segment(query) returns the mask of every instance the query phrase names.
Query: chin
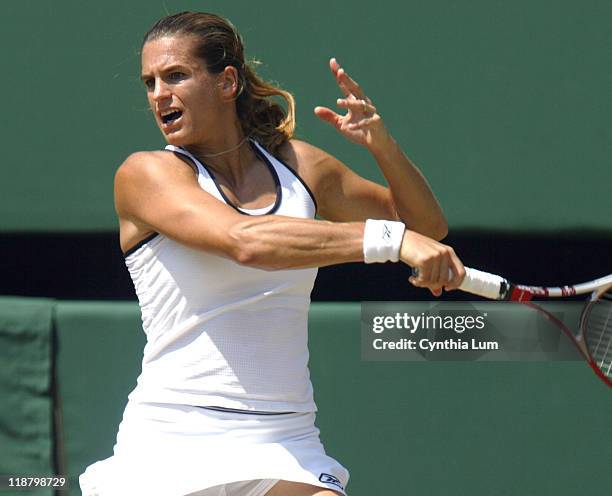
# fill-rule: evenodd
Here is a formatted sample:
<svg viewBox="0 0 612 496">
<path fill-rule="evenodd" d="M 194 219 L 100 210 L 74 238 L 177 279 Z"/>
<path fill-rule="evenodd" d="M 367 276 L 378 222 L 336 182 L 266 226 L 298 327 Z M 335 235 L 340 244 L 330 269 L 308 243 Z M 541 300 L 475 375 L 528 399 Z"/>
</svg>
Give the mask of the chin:
<svg viewBox="0 0 612 496">
<path fill-rule="evenodd" d="M 177 146 L 183 146 L 188 145 L 191 141 L 186 134 L 180 128 L 179 130 L 173 131 L 169 133 L 162 131 L 162 134 L 167 144 Z"/>
</svg>

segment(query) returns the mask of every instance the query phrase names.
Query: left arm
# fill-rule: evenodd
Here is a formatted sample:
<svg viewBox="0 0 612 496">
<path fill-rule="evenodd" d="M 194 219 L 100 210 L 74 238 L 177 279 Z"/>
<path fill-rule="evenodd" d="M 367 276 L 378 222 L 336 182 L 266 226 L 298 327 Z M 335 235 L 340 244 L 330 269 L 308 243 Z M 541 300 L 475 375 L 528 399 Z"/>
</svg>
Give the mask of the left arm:
<svg viewBox="0 0 612 496">
<path fill-rule="evenodd" d="M 381 188 L 387 192 L 379 191 L 370 193 L 384 203 L 388 203 L 393 216 L 388 218 L 400 218 L 408 228 L 435 239 L 441 239 L 447 235 L 447 224 L 442 210 L 424 176 L 405 154 L 386 129 L 380 116 L 371 101 L 363 92 L 359 85 L 347 75 L 334 58 L 330 60 L 330 67 L 345 98 L 337 100 L 338 106 L 347 110 L 346 115 L 340 115 L 325 107 L 315 107 L 315 114 L 329 123 L 348 139 L 367 148 L 373 156 L 389 184 L 389 188 Z M 334 181 L 337 197 L 347 199 L 347 190 L 357 196 L 367 190 L 372 190 L 374 183 L 361 178 L 350 171 L 336 170 L 332 175 L 338 182 Z M 345 210 L 336 205 L 335 210 L 361 211 L 358 206 L 346 205 Z M 327 167 L 332 169 L 346 167 L 339 163 L 334 165 L 330 163 Z M 367 204 L 371 198 L 366 194 L 364 198 Z M 334 195 L 327 195 L 329 200 L 333 200 Z M 330 184 L 327 189 L 335 187 Z"/>
<path fill-rule="evenodd" d="M 416 231 L 438 240 L 446 237 L 448 230 L 447 223 L 442 210 L 429 185 L 420 170 L 413 164 L 393 138 L 388 133 L 377 143 L 378 147 L 371 146 L 370 150 L 388 182 L 391 196 L 401 219 L 408 228 Z"/>
</svg>

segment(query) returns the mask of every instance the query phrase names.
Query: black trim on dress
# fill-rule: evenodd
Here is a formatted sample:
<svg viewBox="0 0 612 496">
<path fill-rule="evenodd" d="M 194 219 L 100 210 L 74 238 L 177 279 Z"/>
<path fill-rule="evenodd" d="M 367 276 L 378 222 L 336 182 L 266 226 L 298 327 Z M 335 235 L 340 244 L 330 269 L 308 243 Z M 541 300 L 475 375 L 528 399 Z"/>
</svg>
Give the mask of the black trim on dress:
<svg viewBox="0 0 612 496">
<path fill-rule="evenodd" d="M 235 205 L 231 201 L 225 194 L 221 188 L 212 170 L 203 162 L 194 157 L 190 156 L 186 150 L 181 151 L 164 149 L 163 151 L 168 151 L 173 153 L 182 159 L 187 159 L 192 162 L 197 170 L 197 162 L 204 168 L 211 178 L 222 198 L 227 204 L 241 214 L 250 216 L 269 215 L 274 213 L 279 209 L 282 199 L 282 189 L 280 179 L 275 168 L 267 156 L 256 146 L 252 140 L 248 140 L 249 145 L 258 158 L 264 162 L 271 174 L 275 184 L 276 198 L 274 204 L 267 212 L 260 214 L 252 214 L 245 211 Z M 289 170 L 293 174 L 303 186 L 311 198 L 315 208 L 315 216 L 318 208 L 314 195 L 306 183 L 295 170 L 279 157 L 272 156 Z M 129 256 L 145 244 L 155 238 L 160 233 L 154 232 L 123 253 L 124 258 Z"/>
<path fill-rule="evenodd" d="M 142 240 L 137 243 L 132 247 L 127 250 L 123 253 L 124 258 L 126 258 L 147 243 L 159 235 L 159 233 L 155 232 L 146 237 Z"/>
<path fill-rule="evenodd" d="M 275 184 L 276 199 L 274 204 L 267 212 L 260 214 L 251 214 L 242 210 L 231 202 L 229 198 L 225 194 L 221 188 L 213 172 L 206 164 L 195 157 L 193 158 L 186 153 L 174 150 L 164 150 L 177 153 L 193 161 L 196 160 L 204 168 L 211 178 L 216 188 L 225 202 L 231 207 L 241 214 L 250 216 L 269 215 L 275 213 L 280 207 L 282 199 L 282 189 L 279 177 L 274 167 L 266 156 L 260 152 L 260 150 L 255 147 L 249 139 L 249 144 L 256 155 L 264 162 L 271 174 Z"/>
<path fill-rule="evenodd" d="M 274 156 L 277 160 L 287 168 L 298 180 L 303 186 L 311 198 L 313 202 L 315 209 L 315 216 L 318 209 L 318 205 L 314 195 L 308 185 L 294 169 L 278 156 Z"/>
<path fill-rule="evenodd" d="M 268 411 L 248 410 L 239 409 L 231 408 L 216 406 L 197 406 L 197 408 L 201 408 L 209 410 L 219 411 L 224 412 L 244 414 L 253 415 L 283 415 L 297 413 L 295 412 L 272 412 Z"/>
</svg>

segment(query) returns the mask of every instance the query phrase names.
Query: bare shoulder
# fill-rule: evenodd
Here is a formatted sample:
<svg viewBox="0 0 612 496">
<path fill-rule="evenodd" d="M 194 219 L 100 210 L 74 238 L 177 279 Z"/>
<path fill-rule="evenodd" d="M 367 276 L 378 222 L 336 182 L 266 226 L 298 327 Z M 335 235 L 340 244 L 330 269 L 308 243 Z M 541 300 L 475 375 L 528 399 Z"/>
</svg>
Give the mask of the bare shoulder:
<svg viewBox="0 0 612 496">
<path fill-rule="evenodd" d="M 176 197 L 186 188 L 193 188 L 197 186 L 197 177 L 193 168 L 176 154 L 164 151 L 139 151 L 128 156 L 118 168 L 115 175 L 114 190 L 115 208 L 120 218 L 131 218 L 146 205 L 155 199 L 159 199 L 162 192 L 166 192 L 168 197 L 172 191 Z"/>
<path fill-rule="evenodd" d="M 139 181 L 152 181 L 165 180 L 168 175 L 183 174 L 193 176 L 194 174 L 193 168 L 175 154 L 164 151 L 139 151 L 129 155 L 119 167 L 116 172 L 115 179 L 116 185 L 136 180 Z"/>
<path fill-rule="evenodd" d="M 308 169 L 329 161 L 336 160 L 332 156 L 323 150 L 311 144 L 301 140 L 292 139 L 283 144 L 279 151 L 282 158 L 286 160 L 292 166 L 304 169 Z"/>
<path fill-rule="evenodd" d="M 302 140 L 292 139 L 281 146 L 279 150 L 279 156 L 305 180 L 317 197 L 322 188 L 328 181 L 333 174 L 337 173 L 344 167 L 342 163 L 330 154 L 319 148 Z"/>
</svg>

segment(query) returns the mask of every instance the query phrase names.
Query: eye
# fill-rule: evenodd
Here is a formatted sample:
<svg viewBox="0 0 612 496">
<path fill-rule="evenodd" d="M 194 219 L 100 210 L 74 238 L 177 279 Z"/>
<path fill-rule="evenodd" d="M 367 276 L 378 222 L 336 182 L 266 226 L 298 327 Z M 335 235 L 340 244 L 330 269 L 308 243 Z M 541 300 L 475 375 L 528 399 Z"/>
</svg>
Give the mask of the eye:
<svg viewBox="0 0 612 496">
<path fill-rule="evenodd" d="M 153 78 L 146 78 L 148 79 L 144 79 L 143 82 L 145 86 L 148 90 L 153 90 L 155 85 L 155 82 Z"/>
<path fill-rule="evenodd" d="M 185 78 L 185 74 L 181 72 L 177 71 L 173 71 L 175 72 L 170 73 L 168 77 L 169 80 L 175 82 L 181 81 L 181 80 Z"/>
</svg>

